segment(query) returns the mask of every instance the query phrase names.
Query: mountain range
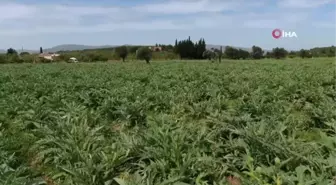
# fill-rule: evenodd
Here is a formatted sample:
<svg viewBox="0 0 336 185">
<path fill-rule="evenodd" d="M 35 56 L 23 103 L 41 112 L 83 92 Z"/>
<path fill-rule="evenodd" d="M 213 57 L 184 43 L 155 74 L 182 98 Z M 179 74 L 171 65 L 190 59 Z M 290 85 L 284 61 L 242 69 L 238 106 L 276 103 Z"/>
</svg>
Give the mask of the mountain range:
<svg viewBox="0 0 336 185">
<path fill-rule="evenodd" d="M 117 47 L 117 45 L 108 45 L 94 46 L 86 45 L 68 44 L 63 44 L 65 45 L 61 45 L 55 46 L 51 48 L 44 49 L 44 52 L 52 52 L 65 51 L 84 50 L 89 49 L 93 49 L 110 48 Z M 20 52 L 39 53 L 39 50 L 33 50 L 18 49 L 16 50 Z M 215 45 L 209 44 L 205 47 L 208 49 L 214 48 L 216 49 L 220 49 L 221 45 Z M 251 50 L 251 48 L 238 47 L 233 47 L 235 48 L 245 50 L 250 52 Z M 8 51 L 1 49 L 0 48 L 0 53 L 5 53 Z M 224 45 L 223 45 L 222 46 L 223 51 L 226 46 Z M 265 49 L 265 51 L 271 51 L 266 49 Z"/>
</svg>

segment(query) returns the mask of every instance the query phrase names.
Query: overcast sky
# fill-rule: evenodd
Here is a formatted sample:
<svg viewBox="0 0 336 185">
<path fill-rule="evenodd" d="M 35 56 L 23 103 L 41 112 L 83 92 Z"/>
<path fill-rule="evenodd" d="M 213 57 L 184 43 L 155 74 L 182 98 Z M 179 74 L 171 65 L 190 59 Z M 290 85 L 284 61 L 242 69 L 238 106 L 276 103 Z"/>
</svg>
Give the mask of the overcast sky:
<svg viewBox="0 0 336 185">
<path fill-rule="evenodd" d="M 184 39 L 191 35 L 191 40 L 197 40 L 203 36 L 208 44 L 229 45 L 244 47 L 250 47 L 254 44 L 266 49 L 277 47 L 284 47 L 288 49 L 296 49 L 336 45 L 335 6 L 335 0 L 207 0 L 159 0 L 153 1 L 145 0 L 40 0 L 0 0 L 0 49 L 15 48 L 34 49 L 38 50 L 40 46 L 47 48 L 57 45 L 64 44 L 107 45 L 138 44 L 153 44 L 157 43 L 168 44 L 173 44 L 176 39 Z M 271 32 L 276 28 L 296 33 L 298 38 L 289 38 L 273 39 Z"/>
</svg>

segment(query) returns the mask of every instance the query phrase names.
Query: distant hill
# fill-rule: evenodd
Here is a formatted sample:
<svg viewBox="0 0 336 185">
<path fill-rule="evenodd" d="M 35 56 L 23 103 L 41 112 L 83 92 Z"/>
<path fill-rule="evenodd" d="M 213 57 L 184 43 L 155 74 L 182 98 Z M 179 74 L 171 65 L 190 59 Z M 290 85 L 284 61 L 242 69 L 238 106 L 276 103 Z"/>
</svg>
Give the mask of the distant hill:
<svg viewBox="0 0 336 185">
<path fill-rule="evenodd" d="M 64 45 L 60 45 L 52 47 L 53 48 L 44 49 L 45 52 L 50 52 L 67 51 L 74 51 L 79 50 L 96 49 L 106 48 L 117 47 L 115 46 L 109 45 L 97 46 L 81 45 L 71 44 L 68 44 Z"/>
</svg>

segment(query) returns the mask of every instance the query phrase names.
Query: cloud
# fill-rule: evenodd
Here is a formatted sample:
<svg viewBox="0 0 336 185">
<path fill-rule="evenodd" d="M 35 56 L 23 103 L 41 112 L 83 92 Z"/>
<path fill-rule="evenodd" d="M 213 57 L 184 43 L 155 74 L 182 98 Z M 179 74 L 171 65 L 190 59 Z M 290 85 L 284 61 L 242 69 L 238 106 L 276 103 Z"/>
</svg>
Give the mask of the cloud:
<svg viewBox="0 0 336 185">
<path fill-rule="evenodd" d="M 279 7 L 292 8 L 315 8 L 329 4 L 335 4 L 335 0 L 280 0 L 278 1 L 278 5 Z"/>
<path fill-rule="evenodd" d="M 86 33 L 103 32 L 117 30 L 130 30 L 128 29 L 137 30 L 158 30 L 162 29 L 167 30 L 173 29 L 174 30 L 179 30 L 188 29 L 188 27 L 184 25 L 177 25 L 175 24 L 171 21 L 152 21 L 149 26 L 148 22 L 133 22 L 118 24 L 113 23 L 105 24 L 98 25 L 93 27 L 85 26 L 80 26 L 54 27 L 47 27 L 43 26 L 39 27 L 31 28 L 33 30 L 29 31 L 20 29 L 10 30 L 0 30 L 0 35 L 25 35 L 45 33 Z"/>
<path fill-rule="evenodd" d="M 245 0 L 169 0 L 167 1 L 159 1 L 155 3 L 150 3 L 131 6 L 103 6 L 83 4 L 62 5 L 56 3 L 52 4 L 44 3 L 46 4 L 32 3 L 28 4 L 7 2 L 0 5 L 0 35 L 22 35 L 43 33 L 86 32 L 97 32 L 110 31 L 120 29 L 143 30 L 161 30 L 166 29 L 183 30 L 188 29 L 192 30 L 197 28 L 220 29 L 230 28 L 234 27 L 239 28 L 245 27 L 250 28 L 269 28 L 291 26 L 309 19 L 309 12 L 305 11 L 296 11 L 301 8 L 316 6 L 332 2 L 328 0 L 279 0 L 281 6 L 293 8 L 295 10 L 276 10 L 271 12 L 267 12 L 266 0 L 261 0 L 257 2 Z M 311 5 L 305 5 L 308 1 Z"/>
<path fill-rule="evenodd" d="M 37 12 L 37 8 L 32 6 L 28 6 L 21 4 L 2 4 L 0 7 L 1 16 L 0 17 L 0 21 L 6 20 L 9 19 L 13 19 L 25 17 L 30 17 L 36 13 Z"/>
<path fill-rule="evenodd" d="M 248 21 L 244 22 L 244 26 L 248 27 L 249 28 L 267 28 L 274 29 L 279 27 L 279 24 L 274 20 L 270 20 L 264 19 L 266 20 L 256 20 Z"/>
<path fill-rule="evenodd" d="M 266 13 L 249 13 L 245 15 L 250 18 L 244 21 L 244 26 L 245 26 L 249 28 L 267 28 L 271 29 L 280 28 L 284 28 L 282 29 L 289 28 L 298 27 L 307 20 L 309 20 L 310 16 L 309 13 L 305 12 L 295 12 L 297 13 L 289 12 L 276 12 L 278 13 L 272 12 L 270 12 Z"/>
<path fill-rule="evenodd" d="M 331 28 L 336 29 L 336 25 L 334 21 L 334 23 L 326 22 L 316 22 L 312 23 L 313 26 L 317 28 Z"/>
<path fill-rule="evenodd" d="M 148 13 L 169 14 L 191 14 L 208 12 L 212 12 L 235 11 L 243 9 L 249 6 L 253 6 L 260 5 L 263 3 L 253 3 L 248 1 L 236 0 L 228 0 L 224 1 L 220 0 L 207 0 L 191 1 L 181 0 L 177 1 L 177 0 L 174 1 L 170 0 L 170 1 L 163 3 L 148 4 L 140 6 L 134 8 L 134 10 L 139 11 L 143 11 Z"/>
</svg>

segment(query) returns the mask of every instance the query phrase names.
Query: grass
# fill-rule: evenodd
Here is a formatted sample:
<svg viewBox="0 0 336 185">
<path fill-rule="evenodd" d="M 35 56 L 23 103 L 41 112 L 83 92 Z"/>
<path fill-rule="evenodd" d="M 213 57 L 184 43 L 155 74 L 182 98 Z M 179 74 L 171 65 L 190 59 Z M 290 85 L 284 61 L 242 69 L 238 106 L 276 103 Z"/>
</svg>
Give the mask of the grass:
<svg viewBox="0 0 336 185">
<path fill-rule="evenodd" d="M 143 62 L 115 63 L 41 64 L 1 65 L 0 77 L 0 184 L 7 185 L 37 184 L 78 185 L 123 185 L 127 184 L 142 185 L 201 185 L 212 184 L 216 185 L 233 184 L 234 179 L 242 184 L 310 185 L 333 185 L 333 176 L 336 172 L 335 161 L 336 156 L 335 143 L 335 80 L 336 80 L 334 59 L 315 59 L 307 60 L 297 59 L 284 61 L 225 61 L 220 64 L 207 62 L 157 62 L 147 65 Z"/>
</svg>

